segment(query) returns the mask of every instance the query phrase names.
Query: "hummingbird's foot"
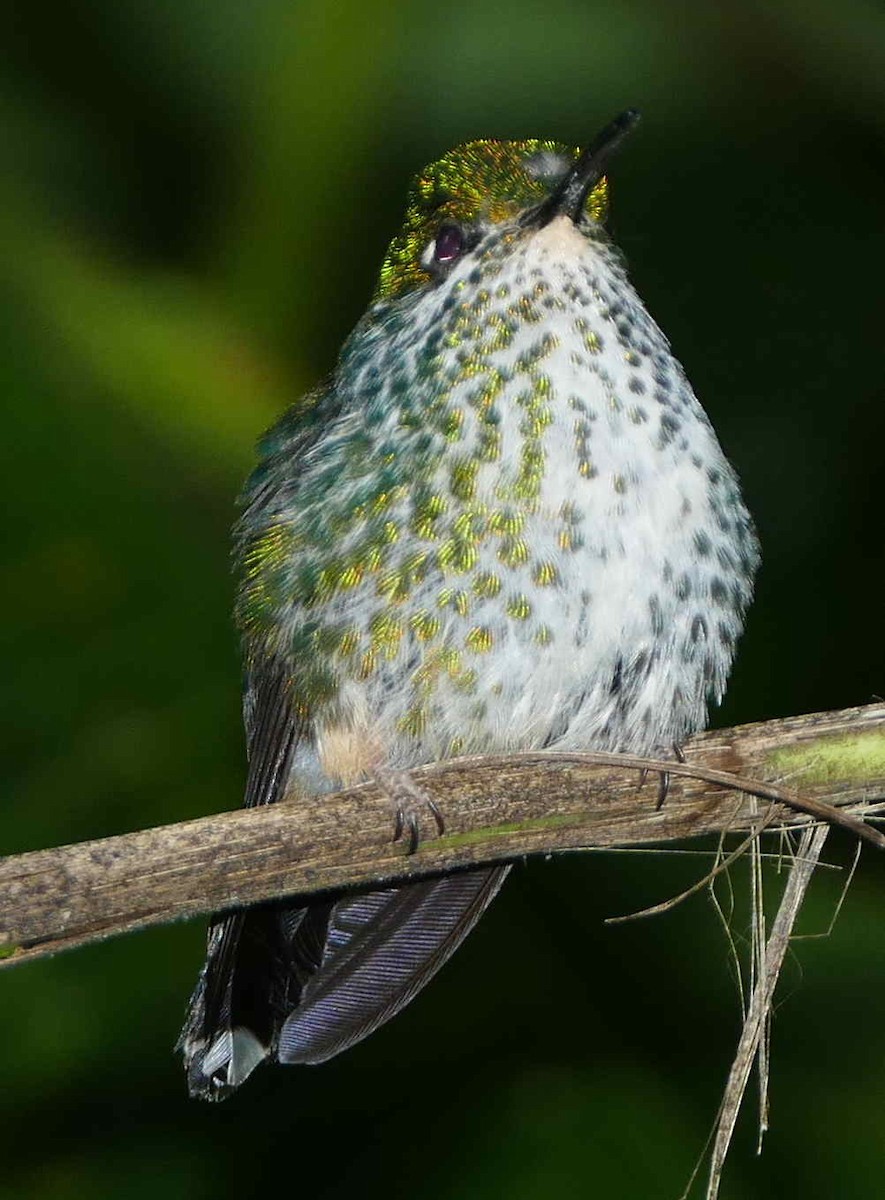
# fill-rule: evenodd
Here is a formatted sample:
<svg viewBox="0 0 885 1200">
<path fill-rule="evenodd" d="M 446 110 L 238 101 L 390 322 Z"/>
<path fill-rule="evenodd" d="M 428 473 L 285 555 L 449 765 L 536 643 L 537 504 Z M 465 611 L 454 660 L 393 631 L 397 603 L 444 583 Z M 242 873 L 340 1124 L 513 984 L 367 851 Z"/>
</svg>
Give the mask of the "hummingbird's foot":
<svg viewBox="0 0 885 1200">
<path fill-rule="evenodd" d="M 657 801 L 656 806 L 656 812 L 661 810 L 666 800 L 669 793 L 671 781 L 671 776 L 669 771 L 662 771 L 660 774 Z"/>
<path fill-rule="evenodd" d="M 445 824 L 441 813 L 435 802 L 411 777 L 407 771 L 377 766 L 373 772 L 376 781 L 388 796 L 394 807 L 394 842 L 401 840 L 404 834 L 408 832 L 408 854 L 416 852 L 420 841 L 420 817 L 423 809 L 428 808 L 434 820 L 439 836 L 445 832 Z"/>
<path fill-rule="evenodd" d="M 669 793 L 671 781 L 671 773 L 668 771 L 661 771 L 660 778 L 657 803 L 656 804 L 656 810 L 660 811 L 664 804 Z M 678 743 L 673 743 L 672 748 L 674 756 L 679 763 L 684 763 L 686 759 L 683 749 Z"/>
</svg>

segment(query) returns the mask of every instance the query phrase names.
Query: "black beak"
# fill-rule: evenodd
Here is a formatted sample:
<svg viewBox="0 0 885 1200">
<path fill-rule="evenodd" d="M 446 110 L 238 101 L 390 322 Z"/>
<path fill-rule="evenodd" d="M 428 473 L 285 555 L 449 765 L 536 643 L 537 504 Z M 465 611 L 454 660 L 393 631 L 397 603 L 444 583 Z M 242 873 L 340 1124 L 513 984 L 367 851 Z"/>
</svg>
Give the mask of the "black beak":
<svg viewBox="0 0 885 1200">
<path fill-rule="evenodd" d="M 530 223 L 543 227 L 558 216 L 565 215 L 575 222 L 579 220 L 588 196 L 605 173 L 609 160 L 640 119 L 640 113 L 634 109 L 628 109 L 612 121 L 577 158 L 570 169 L 551 195 L 531 216 Z"/>
</svg>

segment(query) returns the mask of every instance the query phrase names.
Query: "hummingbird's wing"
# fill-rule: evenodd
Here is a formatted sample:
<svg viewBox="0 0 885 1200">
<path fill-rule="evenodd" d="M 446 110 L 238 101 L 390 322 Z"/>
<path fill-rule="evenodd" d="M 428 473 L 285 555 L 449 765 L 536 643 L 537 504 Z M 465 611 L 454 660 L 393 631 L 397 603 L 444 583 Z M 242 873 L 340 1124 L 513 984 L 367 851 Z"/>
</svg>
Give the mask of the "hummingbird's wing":
<svg viewBox="0 0 885 1200">
<path fill-rule="evenodd" d="M 389 889 L 351 895 L 331 905 L 321 965 L 305 984 L 299 1003 L 283 1024 L 278 1038 L 277 1057 L 283 1063 L 319 1063 L 352 1046 L 396 1014 L 419 992 L 463 941 L 497 893 L 510 867 L 506 865 L 490 869 L 475 870 Z"/>
<path fill-rule="evenodd" d="M 270 1050 L 281 1011 L 289 1011 L 290 970 L 284 939 L 295 941 L 306 910 L 283 913 L 275 903 L 217 915 L 210 920 L 206 960 L 190 1003 L 178 1046 L 183 1052 L 191 1095 L 220 1100 L 245 1079 Z M 263 673 L 261 685 L 247 685 L 245 715 L 250 759 L 244 803 L 248 807 L 277 802 L 286 787 L 294 750 L 303 731 L 293 716 L 289 702 L 286 672 L 278 667 Z M 297 979 L 290 980 L 297 990 Z"/>
</svg>

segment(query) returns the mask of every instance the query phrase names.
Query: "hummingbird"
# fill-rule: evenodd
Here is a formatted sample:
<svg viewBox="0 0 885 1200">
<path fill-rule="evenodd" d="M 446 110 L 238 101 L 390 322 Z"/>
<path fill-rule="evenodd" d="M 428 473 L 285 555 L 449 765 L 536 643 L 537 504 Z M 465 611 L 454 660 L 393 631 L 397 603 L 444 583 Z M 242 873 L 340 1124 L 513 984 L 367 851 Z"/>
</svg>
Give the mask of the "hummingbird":
<svg viewBox="0 0 885 1200">
<path fill-rule="evenodd" d="M 246 484 L 234 542 L 239 585 L 236 613 L 245 661 L 244 720 L 248 746 L 247 807 L 328 792 L 372 777 L 387 786 L 398 810 L 394 836 L 417 837 L 421 792 L 408 784 L 410 767 L 463 754 L 582 749 L 650 754 L 671 748 L 705 725 L 709 706 L 722 698 L 759 562 L 758 541 L 735 474 L 680 364 L 628 279 L 621 255 L 606 233 L 609 160 L 639 119 L 628 109 L 582 150 L 553 140 L 473 141 L 451 151 L 416 176 L 402 227 L 389 245 L 371 303 L 344 345 L 329 380 L 292 406 L 259 444 L 260 462 Z M 460 945 L 498 892 L 510 868 L 507 863 L 391 887 L 277 901 L 217 915 L 209 926 L 207 957 L 180 1038 L 191 1095 L 217 1101 L 239 1086 L 262 1060 L 319 1064 L 360 1041 L 401 1010 Z"/>
</svg>

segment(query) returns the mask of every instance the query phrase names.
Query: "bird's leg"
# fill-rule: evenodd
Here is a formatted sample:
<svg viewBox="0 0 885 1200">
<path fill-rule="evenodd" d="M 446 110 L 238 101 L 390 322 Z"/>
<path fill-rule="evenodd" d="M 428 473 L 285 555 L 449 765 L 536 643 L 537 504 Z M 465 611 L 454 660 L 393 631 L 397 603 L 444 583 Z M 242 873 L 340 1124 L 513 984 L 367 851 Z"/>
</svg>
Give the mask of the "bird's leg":
<svg viewBox="0 0 885 1200">
<path fill-rule="evenodd" d="M 394 842 L 399 841 L 408 830 L 408 853 L 414 853 L 420 841 L 420 817 L 423 809 L 429 809 L 440 835 L 445 831 L 443 818 L 434 800 L 414 781 L 406 770 L 389 766 L 383 742 L 365 722 L 351 720 L 328 724 L 319 730 L 318 748 L 321 765 L 328 778 L 345 788 L 373 778 L 390 800 L 394 809 Z"/>
<path fill-rule="evenodd" d="M 668 771 L 661 771 L 660 778 L 657 803 L 656 804 L 656 810 L 660 811 L 664 804 L 669 793 L 671 778 L 671 773 Z M 678 743 L 673 743 L 671 748 L 675 758 L 680 763 L 684 763 L 686 759 L 683 749 Z"/>
<path fill-rule="evenodd" d="M 657 801 L 655 806 L 657 811 L 661 810 L 668 796 L 671 782 L 671 775 L 669 771 L 661 771 L 659 779 L 658 794 Z"/>
<path fill-rule="evenodd" d="M 445 824 L 441 813 L 435 802 L 411 777 L 407 771 L 375 764 L 372 773 L 376 781 L 394 805 L 394 842 L 399 841 L 408 830 L 408 851 L 411 855 L 417 850 L 420 839 L 420 816 L 423 808 L 427 808 L 433 817 L 439 836 L 445 832 Z"/>
</svg>

